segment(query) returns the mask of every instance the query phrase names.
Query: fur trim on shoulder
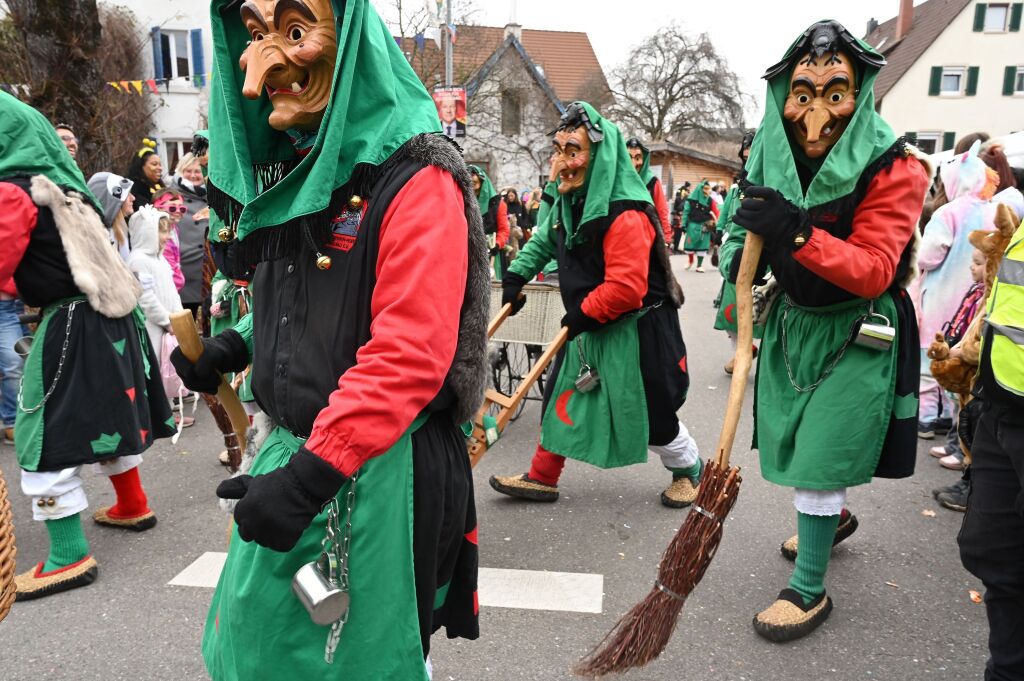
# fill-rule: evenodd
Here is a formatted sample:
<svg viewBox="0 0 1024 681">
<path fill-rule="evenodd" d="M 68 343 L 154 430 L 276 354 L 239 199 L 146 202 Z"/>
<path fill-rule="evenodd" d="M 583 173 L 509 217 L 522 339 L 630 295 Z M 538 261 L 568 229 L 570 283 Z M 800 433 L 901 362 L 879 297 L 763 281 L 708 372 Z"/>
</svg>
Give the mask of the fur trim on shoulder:
<svg viewBox="0 0 1024 681">
<path fill-rule="evenodd" d="M 908 288 L 919 275 L 918 254 L 922 238 L 919 228 L 915 227 L 911 240 L 906 249 L 907 266 L 903 277 L 895 283 L 901 288 Z M 907 158 L 915 159 L 922 164 L 929 179 L 934 180 L 935 168 L 933 161 L 929 156 L 912 144 L 906 143 L 904 147 Z M 922 209 L 927 201 L 928 197 L 927 191 L 922 199 Z"/>
<path fill-rule="evenodd" d="M 58 186 L 43 175 L 32 177 L 31 188 L 32 199 L 38 206 L 48 208 L 52 214 L 76 285 L 86 296 L 91 307 L 108 318 L 121 318 L 132 312 L 141 294 L 141 287 L 110 243 L 107 230 L 95 210 L 76 193 L 65 194 Z"/>
<path fill-rule="evenodd" d="M 488 263 L 488 248 L 479 207 L 472 189 L 469 172 L 461 153 L 455 143 L 440 134 L 422 134 L 411 139 L 403 148 L 410 159 L 433 166 L 450 173 L 462 192 L 468 229 L 468 267 L 466 287 L 461 314 L 458 342 L 455 356 L 444 385 L 453 392 L 456 400 L 452 413 L 457 424 L 473 418 L 483 399 L 487 370 L 487 330 L 490 314 L 490 269 Z"/>
</svg>

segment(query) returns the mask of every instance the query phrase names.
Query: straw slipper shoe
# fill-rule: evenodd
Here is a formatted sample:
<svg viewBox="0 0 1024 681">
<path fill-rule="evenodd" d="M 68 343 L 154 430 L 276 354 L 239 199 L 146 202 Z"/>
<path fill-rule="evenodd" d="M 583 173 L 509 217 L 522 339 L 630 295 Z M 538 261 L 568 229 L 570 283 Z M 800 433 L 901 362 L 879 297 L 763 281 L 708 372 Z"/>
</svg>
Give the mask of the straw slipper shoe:
<svg viewBox="0 0 1024 681">
<path fill-rule="evenodd" d="M 544 484 L 532 479 L 526 474 L 515 476 L 492 476 L 489 481 L 493 489 L 502 494 L 531 501 L 548 502 L 554 502 L 558 500 L 559 494 L 557 487 Z"/>
<path fill-rule="evenodd" d="M 828 618 L 833 608 L 832 600 L 824 593 L 810 603 L 805 605 L 801 596 L 794 590 L 787 588 L 780 592 L 778 598 L 770 607 L 756 615 L 753 620 L 753 626 L 756 632 L 765 639 L 778 643 L 792 641 L 810 634 Z"/>
<path fill-rule="evenodd" d="M 138 516 L 129 518 L 122 518 L 115 516 L 109 514 L 111 506 L 105 506 L 99 508 L 93 515 L 93 519 L 97 524 L 140 532 L 148 530 L 154 527 L 157 523 L 157 519 L 154 513 L 150 511 Z"/>
<path fill-rule="evenodd" d="M 23 601 L 35 599 L 91 584 L 96 580 L 98 573 L 98 565 L 94 558 L 90 555 L 85 558 L 71 565 L 48 572 L 42 572 L 44 563 L 39 563 L 30 570 L 15 576 L 16 601 Z"/>
</svg>

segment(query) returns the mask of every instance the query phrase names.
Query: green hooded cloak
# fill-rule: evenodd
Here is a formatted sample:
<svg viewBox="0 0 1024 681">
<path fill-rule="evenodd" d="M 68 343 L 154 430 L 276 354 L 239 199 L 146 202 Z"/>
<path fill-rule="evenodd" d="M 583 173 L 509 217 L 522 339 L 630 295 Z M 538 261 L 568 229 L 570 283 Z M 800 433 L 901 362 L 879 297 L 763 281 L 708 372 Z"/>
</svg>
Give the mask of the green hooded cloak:
<svg viewBox="0 0 1024 681">
<path fill-rule="evenodd" d="M 5 92 L 0 92 L 0 179 L 17 175 L 43 175 L 63 189 L 78 192 L 95 207 L 102 217 L 103 212 L 99 202 L 88 188 L 83 174 L 47 119 L 38 111 Z"/>
<path fill-rule="evenodd" d="M 586 102 L 575 102 L 585 110 L 591 123 L 604 134 L 603 140 L 591 144 L 591 156 L 583 189 L 566 195 L 557 194 L 552 211 L 553 215 L 560 217 L 561 224 L 565 227 L 567 236 L 566 244 L 571 250 L 581 239 L 582 227 L 588 223 L 607 216 L 610 203 L 621 201 L 641 202 L 653 205 L 650 193 L 633 166 L 622 133 L 616 125 L 602 116 L 596 109 Z M 585 201 L 579 224 L 573 218 L 573 206 L 580 201 Z"/>
<path fill-rule="evenodd" d="M 748 181 L 753 185 L 763 185 L 775 188 L 796 205 L 806 209 L 826 203 L 851 193 L 865 168 L 891 147 L 897 139 L 891 128 L 876 112 L 873 86 L 880 67 L 868 64 L 864 60 L 854 59 L 858 91 L 855 111 L 846 129 L 824 159 L 809 160 L 789 134 L 783 111 L 790 88 L 791 68 L 784 68 L 768 78 L 765 114 L 754 140 L 746 167 Z M 798 161 L 810 167 L 819 166 L 808 188 L 804 191 L 797 170 Z M 854 39 L 861 49 L 875 61 L 884 65 L 884 58 L 867 43 Z M 784 60 L 789 58 L 802 40 L 802 35 L 787 50 Z"/>
<path fill-rule="evenodd" d="M 222 219 L 235 227 L 239 245 L 247 255 L 265 258 L 287 252 L 309 237 L 320 244 L 330 232 L 332 219 L 353 193 L 367 191 L 361 184 L 367 172 L 386 161 L 400 146 L 419 133 L 441 131 L 434 103 L 368 0 L 331 0 L 336 17 L 337 55 L 330 99 L 310 152 L 300 161 L 288 134 L 271 129 L 267 119 L 273 108 L 267 96 L 252 101 L 242 96 L 243 75 L 238 61 L 250 38 L 232 0 L 212 0 L 211 8 L 214 60 L 209 122 L 210 150 L 209 203 Z"/>
<path fill-rule="evenodd" d="M 490 202 L 497 194 L 493 184 L 484 170 L 480 167 L 475 165 L 468 166 L 471 173 L 477 175 L 481 180 L 481 187 L 480 192 L 477 198 L 481 214 L 486 215 L 489 208 Z"/>
<path fill-rule="evenodd" d="M 656 177 L 650 167 L 650 152 L 648 148 L 641 143 L 637 147 L 641 149 L 643 162 L 641 167 L 638 173 L 646 188 L 651 182 Z"/>
</svg>

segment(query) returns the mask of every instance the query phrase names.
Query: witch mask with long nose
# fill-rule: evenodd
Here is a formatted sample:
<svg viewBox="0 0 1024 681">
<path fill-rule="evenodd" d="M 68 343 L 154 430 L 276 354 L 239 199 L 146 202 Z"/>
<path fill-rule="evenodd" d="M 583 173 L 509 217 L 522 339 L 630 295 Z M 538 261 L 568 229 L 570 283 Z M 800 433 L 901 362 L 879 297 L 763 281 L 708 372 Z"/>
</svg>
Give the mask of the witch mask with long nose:
<svg viewBox="0 0 1024 681">
<path fill-rule="evenodd" d="M 821 158 L 839 139 L 856 109 L 856 77 L 851 58 L 843 52 L 827 52 L 817 56 L 813 51 L 794 67 L 790 82 L 790 90 L 786 100 L 783 115 L 789 123 L 794 136 L 809 158 Z"/>
<path fill-rule="evenodd" d="M 251 41 L 241 56 L 239 64 L 245 76 L 242 92 L 247 99 L 258 99 L 266 94 L 274 107 L 268 122 L 274 129 L 282 131 L 293 129 L 311 132 L 318 129 L 330 98 L 337 53 L 335 18 L 330 0 L 248 0 L 241 5 L 240 16 L 251 37 Z"/>
</svg>

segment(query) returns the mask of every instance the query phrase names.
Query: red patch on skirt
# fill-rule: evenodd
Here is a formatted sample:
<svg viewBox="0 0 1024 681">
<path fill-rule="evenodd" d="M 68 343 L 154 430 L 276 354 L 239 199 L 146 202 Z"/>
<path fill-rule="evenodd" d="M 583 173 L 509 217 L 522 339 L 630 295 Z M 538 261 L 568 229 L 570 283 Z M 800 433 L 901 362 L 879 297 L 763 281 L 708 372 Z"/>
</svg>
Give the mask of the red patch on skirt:
<svg viewBox="0 0 1024 681">
<path fill-rule="evenodd" d="M 687 360 L 686 356 L 683 356 L 681 360 L 678 362 L 679 366 L 684 373 L 688 372 L 687 371 Z"/>
<path fill-rule="evenodd" d="M 464 538 L 469 542 L 474 545 L 478 545 L 478 526 L 475 526 L 472 531 L 464 535 Z"/>
<path fill-rule="evenodd" d="M 735 304 L 729 304 L 725 309 L 723 314 L 726 320 L 731 324 L 736 322 L 735 317 Z"/>
<path fill-rule="evenodd" d="M 131 402 L 135 401 L 136 390 L 133 386 L 132 388 L 126 389 L 125 391 L 129 398 Z"/>
</svg>

